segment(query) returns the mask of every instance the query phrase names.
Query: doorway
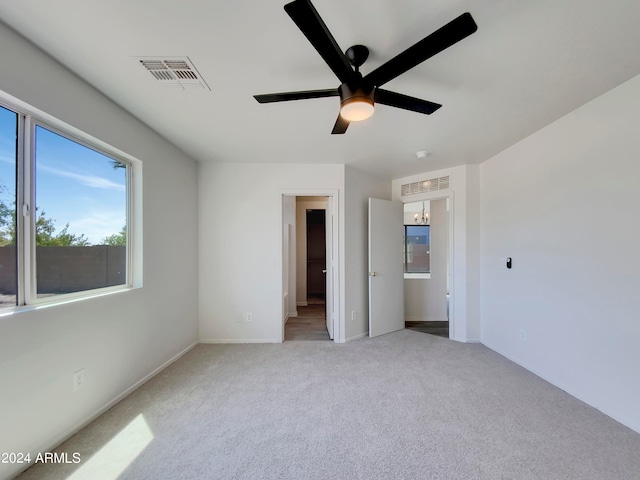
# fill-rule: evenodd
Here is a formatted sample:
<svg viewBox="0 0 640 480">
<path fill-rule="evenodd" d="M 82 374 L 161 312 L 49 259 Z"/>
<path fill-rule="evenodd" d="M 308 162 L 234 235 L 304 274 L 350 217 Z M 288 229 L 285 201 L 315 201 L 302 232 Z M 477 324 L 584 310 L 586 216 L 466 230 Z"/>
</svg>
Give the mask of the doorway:
<svg viewBox="0 0 640 480">
<path fill-rule="evenodd" d="M 299 273 L 304 274 L 306 264 L 306 296 L 303 282 L 298 282 L 297 289 L 303 298 L 298 298 L 297 316 L 288 319 L 285 325 L 285 341 L 315 341 L 330 340 L 326 322 L 326 208 L 309 208 L 309 202 L 326 203 L 326 199 L 320 199 L 310 200 L 304 197 L 296 197 L 296 203 L 300 213 L 295 219 L 304 219 L 306 225 L 296 230 L 306 232 L 305 238 L 296 238 L 296 249 L 305 252 L 297 256 L 297 261 L 302 265 L 295 265 Z"/>
<path fill-rule="evenodd" d="M 405 255 L 404 293 L 405 317 L 405 328 L 443 337 L 450 338 L 450 288 L 450 223 L 448 198 L 441 198 L 408 203 L 404 203 Z"/>
<path fill-rule="evenodd" d="M 335 312 L 337 289 L 337 241 L 336 216 L 333 209 L 334 195 L 289 195 L 283 194 L 283 341 L 300 340 L 338 340 L 333 333 L 339 329 L 333 325 L 339 322 Z"/>
</svg>

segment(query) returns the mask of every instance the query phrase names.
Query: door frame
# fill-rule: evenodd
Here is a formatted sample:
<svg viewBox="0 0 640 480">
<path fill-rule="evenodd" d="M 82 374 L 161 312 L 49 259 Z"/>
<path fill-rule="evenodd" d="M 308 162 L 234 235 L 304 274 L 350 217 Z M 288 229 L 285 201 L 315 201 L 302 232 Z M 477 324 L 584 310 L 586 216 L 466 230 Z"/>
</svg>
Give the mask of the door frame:
<svg viewBox="0 0 640 480">
<path fill-rule="evenodd" d="M 342 256 L 339 239 L 339 189 L 279 189 L 279 209 L 278 222 L 280 234 L 279 248 L 277 249 L 276 266 L 280 274 L 280 280 L 278 288 L 278 303 L 280 307 L 280 318 L 282 323 L 281 334 L 281 342 L 284 342 L 285 328 L 285 319 L 283 302 L 284 290 L 283 251 L 285 243 L 283 228 L 283 217 L 284 197 L 304 197 L 315 196 L 330 197 L 327 206 L 331 205 L 331 213 L 334 218 L 331 239 L 331 248 L 333 253 L 334 263 L 331 292 L 327 292 L 327 297 L 331 294 L 331 302 L 334 314 L 333 320 L 334 343 L 344 343 L 344 319 L 342 313 L 340 294 L 340 268 Z"/>
<path fill-rule="evenodd" d="M 454 274 L 455 276 L 454 261 L 454 216 L 455 212 L 454 205 L 454 196 L 452 191 L 446 193 L 440 192 L 427 193 L 411 195 L 411 197 L 400 197 L 399 199 L 403 204 L 447 199 L 449 203 L 448 208 L 448 227 L 449 231 L 448 240 L 448 246 L 447 267 L 448 271 L 447 280 L 447 289 L 449 293 L 449 338 L 453 340 L 458 340 L 456 336 L 456 330 L 455 287 Z"/>
</svg>

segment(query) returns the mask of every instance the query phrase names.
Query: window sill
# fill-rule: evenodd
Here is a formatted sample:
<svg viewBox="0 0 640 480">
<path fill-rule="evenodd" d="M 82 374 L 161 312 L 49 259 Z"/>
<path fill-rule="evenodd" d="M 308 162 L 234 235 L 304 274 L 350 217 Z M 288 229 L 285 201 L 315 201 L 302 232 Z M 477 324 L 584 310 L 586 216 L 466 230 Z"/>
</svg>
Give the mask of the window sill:
<svg viewBox="0 0 640 480">
<path fill-rule="evenodd" d="M 43 309 L 96 298 L 119 293 L 126 292 L 139 288 L 131 285 L 121 285 L 119 286 L 109 287 L 87 291 L 56 295 L 39 299 L 30 304 L 0 309 L 0 318 L 20 313 Z"/>
<path fill-rule="evenodd" d="M 404 273 L 404 279 L 430 279 L 432 274 L 428 273 Z"/>
</svg>

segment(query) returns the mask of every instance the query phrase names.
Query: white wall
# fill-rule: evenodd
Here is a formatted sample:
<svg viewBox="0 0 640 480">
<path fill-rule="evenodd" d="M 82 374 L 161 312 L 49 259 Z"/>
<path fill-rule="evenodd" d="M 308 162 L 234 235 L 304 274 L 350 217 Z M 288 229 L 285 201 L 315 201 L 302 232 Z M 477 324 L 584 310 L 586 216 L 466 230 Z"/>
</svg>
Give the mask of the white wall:
<svg viewBox="0 0 640 480">
<path fill-rule="evenodd" d="M 391 196 L 391 185 L 390 181 L 351 167 L 346 167 L 345 172 L 346 199 L 345 214 L 345 223 L 347 251 L 345 258 L 346 306 L 345 314 L 346 342 L 368 335 L 368 201 L 369 197 L 390 200 Z M 356 312 L 356 319 L 352 321 L 352 312 Z"/>
<path fill-rule="evenodd" d="M 480 227 L 481 223 L 480 200 L 480 170 L 478 165 L 466 165 L 465 169 L 466 191 L 463 199 L 458 196 L 457 201 L 464 200 L 465 205 L 463 214 L 465 225 L 465 257 L 464 274 L 466 299 L 465 312 L 466 319 L 464 336 L 468 339 L 479 341 L 481 334 L 480 300 L 481 296 L 480 263 Z M 454 249 L 460 243 L 454 237 Z M 454 260 L 453 270 L 458 269 L 461 265 L 456 265 Z"/>
<path fill-rule="evenodd" d="M 640 232 L 640 135 L 640 75 L 594 100 L 534 134 L 481 165 L 481 194 L 482 340 L 485 344 L 640 433 L 640 320 L 640 254 L 638 248 Z M 500 268 L 499 258 L 513 257 L 513 269 Z M 526 342 L 519 339 L 520 329 L 526 330 Z"/>
<path fill-rule="evenodd" d="M 318 195 L 317 190 L 335 190 L 338 195 L 339 236 L 343 235 L 344 165 L 250 164 L 200 163 L 198 175 L 200 268 L 199 273 L 199 321 L 201 342 L 280 342 L 282 338 L 281 262 L 282 194 Z M 243 314 L 251 311 L 253 318 L 251 323 L 236 321 Z M 344 312 L 344 293 L 340 295 L 338 311 Z M 344 253 L 343 238 L 341 248 Z"/>
<path fill-rule="evenodd" d="M 0 23 L 0 59 L 12 68 L 0 68 L 0 89 L 37 108 L 143 161 L 144 268 L 142 288 L 107 296 L 0 317 L 0 452 L 36 452 L 49 450 L 125 392 L 159 367 L 197 342 L 197 256 L 197 225 L 196 164 L 141 123 Z M 85 368 L 85 386 L 75 393 L 72 384 L 73 371 Z M 0 464 L 0 478 L 8 478 L 21 469 L 19 465 Z"/>
<path fill-rule="evenodd" d="M 296 231 L 296 200 L 294 196 L 287 196 L 285 195 L 282 202 L 283 240 L 282 264 L 283 268 L 283 314 L 285 321 L 291 316 L 297 316 L 296 301 Z"/>
<path fill-rule="evenodd" d="M 449 227 L 447 205 L 447 199 L 439 199 L 428 202 L 430 213 L 430 278 L 404 278 L 405 321 L 447 321 L 447 271 L 449 235 Z M 405 213 L 405 224 L 415 225 L 412 213 L 408 219 Z"/>
<path fill-rule="evenodd" d="M 433 171 L 393 180 L 392 185 L 393 200 L 411 202 L 436 199 L 448 196 L 450 203 L 450 231 L 453 247 L 451 257 L 451 299 L 449 325 L 451 338 L 464 342 L 476 342 L 480 340 L 480 326 L 479 303 L 480 290 L 479 263 L 480 254 L 479 231 L 479 167 L 474 165 L 466 165 L 444 170 Z M 413 195 L 405 197 L 401 197 L 401 185 L 446 175 L 450 175 L 450 186 L 448 190 Z"/>
</svg>

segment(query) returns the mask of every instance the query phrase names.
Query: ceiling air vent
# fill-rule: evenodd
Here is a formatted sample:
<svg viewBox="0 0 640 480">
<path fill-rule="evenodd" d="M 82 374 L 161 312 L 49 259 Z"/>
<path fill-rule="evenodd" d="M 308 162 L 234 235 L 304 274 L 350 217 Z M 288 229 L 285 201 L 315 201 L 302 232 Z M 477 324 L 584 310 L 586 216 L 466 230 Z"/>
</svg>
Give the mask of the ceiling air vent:
<svg viewBox="0 0 640 480">
<path fill-rule="evenodd" d="M 164 86 L 183 90 L 202 89 L 211 90 L 188 57 L 135 57 L 139 64 L 149 72 L 158 82 Z"/>
<path fill-rule="evenodd" d="M 405 184 L 401 186 L 401 196 L 408 196 L 417 194 L 433 192 L 435 191 L 446 190 L 450 188 L 450 176 L 446 176 L 423 180 L 416 182 Z"/>
</svg>

